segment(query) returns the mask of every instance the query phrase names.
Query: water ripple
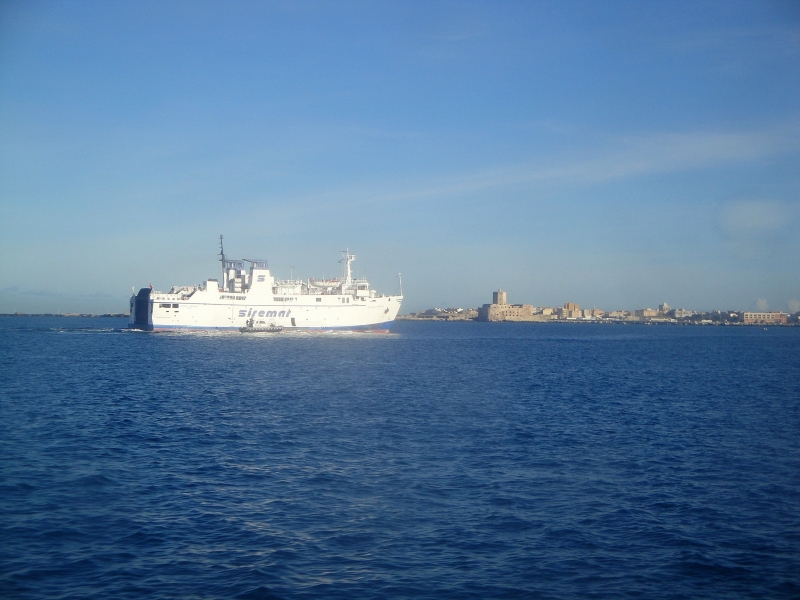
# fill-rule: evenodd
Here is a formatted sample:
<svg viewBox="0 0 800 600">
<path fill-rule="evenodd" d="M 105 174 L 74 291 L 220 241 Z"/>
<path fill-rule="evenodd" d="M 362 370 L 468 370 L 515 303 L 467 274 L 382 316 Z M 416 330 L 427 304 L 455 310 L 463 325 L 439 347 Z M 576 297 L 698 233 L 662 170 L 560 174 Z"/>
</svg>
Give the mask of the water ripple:
<svg viewBox="0 0 800 600">
<path fill-rule="evenodd" d="M 41 319 L 0 318 L 0 593 L 9 598 L 335 598 L 518 598 L 641 597 L 798 598 L 800 585 L 800 329 L 713 328 L 399 323 L 390 335 L 325 333 L 261 336 L 205 332 L 130 335 L 119 319 Z"/>
</svg>

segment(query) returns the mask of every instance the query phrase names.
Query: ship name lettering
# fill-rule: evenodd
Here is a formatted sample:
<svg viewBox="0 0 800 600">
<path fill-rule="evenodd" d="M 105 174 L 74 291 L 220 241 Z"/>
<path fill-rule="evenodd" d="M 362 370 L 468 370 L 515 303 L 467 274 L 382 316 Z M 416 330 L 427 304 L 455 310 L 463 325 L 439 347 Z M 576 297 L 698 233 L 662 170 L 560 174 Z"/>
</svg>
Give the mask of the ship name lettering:
<svg viewBox="0 0 800 600">
<path fill-rule="evenodd" d="M 291 314 L 291 310 L 283 310 L 279 311 L 271 310 L 260 310 L 251 308 L 248 310 L 240 309 L 238 315 L 240 317 L 268 317 L 266 318 L 275 317 L 287 317 Z"/>
</svg>

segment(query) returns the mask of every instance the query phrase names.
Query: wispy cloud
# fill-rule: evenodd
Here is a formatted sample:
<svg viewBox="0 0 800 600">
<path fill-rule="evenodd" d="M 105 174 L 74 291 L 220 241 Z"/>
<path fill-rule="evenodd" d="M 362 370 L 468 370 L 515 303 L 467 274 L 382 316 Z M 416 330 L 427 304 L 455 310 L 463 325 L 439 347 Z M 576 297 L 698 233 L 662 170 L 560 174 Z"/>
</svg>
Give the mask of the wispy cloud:
<svg viewBox="0 0 800 600">
<path fill-rule="evenodd" d="M 693 54 L 715 59 L 708 63 L 709 73 L 733 75 L 755 72 L 764 64 L 776 59 L 783 60 L 796 57 L 800 52 L 800 26 L 788 22 L 778 25 L 760 25 L 749 27 L 731 27 L 690 31 L 663 41 L 661 46 L 680 55 Z"/>
<path fill-rule="evenodd" d="M 792 224 L 793 218 L 791 207 L 788 203 L 784 202 L 765 200 L 751 200 L 749 201 L 734 201 L 724 206 L 721 216 L 721 226 L 727 235 L 734 238 L 749 238 L 771 236 L 778 232 L 787 228 Z"/>
<path fill-rule="evenodd" d="M 794 54 L 800 52 L 800 26 L 792 23 L 786 23 L 779 25 L 766 26 L 762 25 L 747 27 L 731 27 L 690 31 L 669 39 L 665 42 L 666 46 L 679 51 L 691 51 L 700 50 L 706 52 L 711 49 L 717 49 L 727 51 L 734 51 L 745 45 L 773 50 L 777 50 Z"/>
<path fill-rule="evenodd" d="M 17 295 L 41 297 L 59 297 L 63 294 L 49 291 L 35 290 L 22 290 L 17 286 L 11 286 L 3 288 L 2 292 L 11 295 Z"/>
<path fill-rule="evenodd" d="M 113 299 L 119 296 L 105 292 L 97 292 L 82 294 L 65 294 L 58 292 L 43 290 L 33 290 L 21 289 L 15 285 L 2 288 L 2 293 L 10 295 L 49 298 L 52 297 L 68 297 L 78 299 L 92 299 L 96 300 Z"/>
<path fill-rule="evenodd" d="M 315 218 L 321 213 L 351 214 L 347 210 L 372 208 L 392 204 L 434 203 L 447 205 L 475 195 L 483 196 L 506 190 L 529 191 L 531 196 L 546 188 L 570 189 L 662 174 L 735 167 L 796 152 L 800 149 L 800 122 L 792 121 L 761 130 L 721 131 L 656 132 L 604 137 L 586 133 L 582 150 L 532 159 L 524 162 L 502 164 L 423 177 L 411 173 L 383 179 L 364 179 L 332 189 L 287 195 L 253 196 L 247 209 L 253 214 L 268 214 L 271 219 L 286 219 L 298 223 L 302 217 Z M 257 155 L 248 160 L 237 158 L 238 164 L 225 163 L 218 166 L 219 172 L 193 173 L 191 178 L 181 178 L 138 188 L 131 193 L 131 200 L 147 199 L 158 196 L 202 195 L 217 176 L 224 181 L 223 173 L 240 169 L 244 180 L 253 173 L 265 176 L 260 169 L 264 156 Z M 417 136 L 415 132 L 397 133 L 360 128 L 355 135 L 381 137 L 394 135 Z M 578 132 L 571 131 L 570 137 L 580 136 Z M 197 219 L 205 219 L 204 214 L 198 212 Z"/>
<path fill-rule="evenodd" d="M 759 131 L 719 132 L 654 133 L 608 138 L 594 145 L 592 151 L 580 156 L 568 156 L 519 164 L 502 166 L 421 180 L 408 180 L 404 182 L 371 182 L 362 186 L 313 197 L 325 201 L 341 196 L 347 197 L 351 203 L 359 198 L 364 203 L 442 199 L 509 187 L 551 183 L 569 186 L 594 184 L 658 174 L 705 169 L 730 167 L 796 151 L 800 148 L 800 128 L 796 122 L 782 127 Z"/>
<path fill-rule="evenodd" d="M 722 206 L 719 215 L 719 225 L 728 248 L 741 258 L 760 258 L 785 252 L 789 234 L 794 228 L 794 224 L 800 211 L 800 205 L 783 201 L 759 199 L 730 201 Z"/>
</svg>

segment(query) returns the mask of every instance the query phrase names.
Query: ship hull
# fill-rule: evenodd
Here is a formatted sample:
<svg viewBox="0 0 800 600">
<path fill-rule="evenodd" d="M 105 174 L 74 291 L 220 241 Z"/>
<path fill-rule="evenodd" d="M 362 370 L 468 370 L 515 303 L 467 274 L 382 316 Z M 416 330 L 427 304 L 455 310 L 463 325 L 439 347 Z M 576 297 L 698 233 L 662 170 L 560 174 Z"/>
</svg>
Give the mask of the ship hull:
<svg viewBox="0 0 800 600">
<path fill-rule="evenodd" d="M 147 320 L 133 318 L 137 311 L 141 316 L 142 310 L 136 311 L 133 297 L 130 328 L 155 331 L 185 329 L 210 330 L 237 330 L 247 325 L 248 320 L 253 319 L 256 326 L 281 326 L 286 330 L 384 330 L 390 328 L 401 306 L 402 296 L 388 296 L 359 300 L 342 296 L 317 296 L 313 295 L 286 297 L 283 302 L 260 302 L 256 299 L 236 300 L 225 303 L 194 302 L 183 300 L 178 296 L 153 294 L 149 299 Z"/>
<path fill-rule="evenodd" d="M 395 321 L 386 321 L 388 322 L 354 326 L 342 326 L 336 327 L 330 326 L 308 327 L 291 327 L 285 328 L 281 331 L 288 331 L 292 330 L 301 331 L 314 331 L 318 332 L 337 331 L 385 332 L 390 331 Z M 206 325 L 162 325 L 147 327 L 132 326 L 129 328 L 155 332 L 170 331 L 241 331 L 241 327 L 216 326 Z"/>
</svg>

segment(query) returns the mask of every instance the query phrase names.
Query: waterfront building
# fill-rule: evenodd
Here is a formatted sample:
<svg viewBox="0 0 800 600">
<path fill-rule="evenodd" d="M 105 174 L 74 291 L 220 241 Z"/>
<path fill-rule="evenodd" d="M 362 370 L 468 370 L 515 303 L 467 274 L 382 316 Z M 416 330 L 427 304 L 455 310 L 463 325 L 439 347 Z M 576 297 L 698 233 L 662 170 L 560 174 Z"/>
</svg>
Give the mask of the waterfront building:
<svg viewBox="0 0 800 600">
<path fill-rule="evenodd" d="M 656 317 L 659 315 L 659 311 L 649 308 L 646 308 L 635 310 L 635 317 L 646 318 Z"/>
<path fill-rule="evenodd" d="M 784 313 L 775 311 L 771 311 L 769 312 L 746 312 L 742 313 L 742 319 L 745 324 L 787 324 L 788 315 Z"/>
<path fill-rule="evenodd" d="M 573 302 L 566 302 L 561 310 L 561 318 L 572 319 L 582 318 L 583 314 L 578 304 Z"/>
</svg>

